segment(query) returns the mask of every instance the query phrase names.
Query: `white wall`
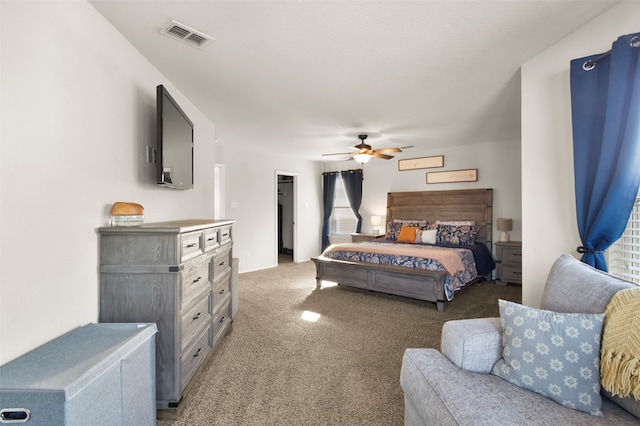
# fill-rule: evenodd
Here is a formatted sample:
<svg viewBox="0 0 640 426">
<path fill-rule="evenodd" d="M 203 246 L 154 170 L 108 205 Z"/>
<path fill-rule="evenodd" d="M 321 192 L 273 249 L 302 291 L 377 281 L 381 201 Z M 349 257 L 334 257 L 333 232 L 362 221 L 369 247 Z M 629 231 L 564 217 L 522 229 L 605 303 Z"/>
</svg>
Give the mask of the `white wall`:
<svg viewBox="0 0 640 426">
<path fill-rule="evenodd" d="M 577 228 L 575 204 L 569 70 L 570 60 L 610 50 L 613 42 L 621 35 L 640 31 L 640 2 L 624 1 L 527 62 L 522 66 L 522 173 L 523 249 L 523 303 L 532 306 L 539 306 L 547 274 L 552 264 L 559 255 L 566 252 L 578 258 L 575 248 L 581 244 Z"/>
<path fill-rule="evenodd" d="M 482 143 L 422 151 L 409 149 L 390 160 L 371 159 L 364 167 L 363 198 L 360 211 L 363 218 L 362 232 L 371 232 L 370 217 L 373 215 L 386 216 L 386 197 L 388 192 L 442 190 L 477 188 L 494 188 L 494 205 L 493 216 L 495 229 L 495 220 L 499 217 L 511 217 L 514 222 L 514 229 L 510 234 L 512 240 L 521 240 L 521 209 L 520 140 L 502 142 Z M 426 184 L 426 172 L 431 171 L 438 171 L 464 169 L 478 168 L 478 182 L 435 184 Z M 426 157 L 444 154 L 444 168 L 398 171 L 398 159 Z M 324 163 L 324 171 L 346 170 L 362 167 L 354 161 Z M 499 240 L 499 232 L 494 229 L 494 241 Z"/>
<path fill-rule="evenodd" d="M 294 206 L 294 216 L 297 212 L 298 221 L 295 225 L 294 261 L 299 262 L 307 260 L 320 254 L 322 217 L 321 165 L 317 162 L 301 160 L 243 150 L 226 141 L 217 145 L 216 152 L 216 161 L 225 165 L 226 172 L 225 207 L 228 218 L 237 220 L 233 230 L 234 244 L 234 257 L 239 258 L 239 272 L 245 272 L 268 268 L 277 266 L 277 196 L 276 189 L 277 171 L 296 175 L 296 202 Z"/>
<path fill-rule="evenodd" d="M 1 59 L 1 197 L 0 365 L 72 329 L 98 319 L 98 239 L 96 227 L 107 225 L 111 204 L 116 201 L 134 201 L 143 204 L 147 222 L 213 216 L 213 184 L 214 126 L 86 1 L 1 1 L 0 5 L 2 46 Z M 155 86 L 163 83 L 195 124 L 195 190 L 180 191 L 157 187 L 154 183 L 153 168 L 145 163 L 145 146 L 155 142 Z"/>
</svg>

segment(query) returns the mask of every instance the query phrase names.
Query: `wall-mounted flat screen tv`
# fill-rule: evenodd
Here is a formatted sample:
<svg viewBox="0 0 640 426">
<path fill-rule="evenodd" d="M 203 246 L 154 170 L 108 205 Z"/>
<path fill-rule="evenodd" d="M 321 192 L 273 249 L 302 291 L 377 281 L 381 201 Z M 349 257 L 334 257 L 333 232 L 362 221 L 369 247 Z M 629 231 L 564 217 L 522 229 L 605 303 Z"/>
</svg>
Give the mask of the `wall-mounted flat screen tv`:
<svg viewBox="0 0 640 426">
<path fill-rule="evenodd" d="M 193 189 L 193 124 L 163 85 L 157 85 L 157 137 L 156 178 L 157 184 L 171 188 L 180 189 Z"/>
</svg>

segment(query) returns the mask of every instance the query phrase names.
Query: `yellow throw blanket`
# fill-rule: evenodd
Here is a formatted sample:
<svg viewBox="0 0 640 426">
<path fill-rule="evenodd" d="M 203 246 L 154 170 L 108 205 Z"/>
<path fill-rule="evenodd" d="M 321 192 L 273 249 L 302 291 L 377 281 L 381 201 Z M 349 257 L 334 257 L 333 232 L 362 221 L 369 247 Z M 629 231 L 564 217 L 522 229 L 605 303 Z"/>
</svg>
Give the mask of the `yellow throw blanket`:
<svg viewBox="0 0 640 426">
<path fill-rule="evenodd" d="M 613 395 L 624 397 L 633 395 L 636 400 L 640 400 L 640 287 L 622 290 L 615 294 L 607 306 L 601 350 L 601 386 Z"/>
</svg>

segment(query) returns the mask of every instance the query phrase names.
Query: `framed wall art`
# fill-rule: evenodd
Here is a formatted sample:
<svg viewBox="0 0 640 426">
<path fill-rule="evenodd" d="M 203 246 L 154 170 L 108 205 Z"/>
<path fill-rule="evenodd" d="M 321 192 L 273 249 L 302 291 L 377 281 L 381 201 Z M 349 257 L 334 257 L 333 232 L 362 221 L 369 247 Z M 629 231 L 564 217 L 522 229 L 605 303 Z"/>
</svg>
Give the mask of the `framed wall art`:
<svg viewBox="0 0 640 426">
<path fill-rule="evenodd" d="M 418 158 L 398 160 L 398 171 L 432 168 L 444 167 L 444 155 L 434 156 Z"/>
<path fill-rule="evenodd" d="M 478 169 L 467 169 L 463 170 L 456 170 L 436 172 L 427 172 L 426 177 L 426 184 L 443 183 L 466 182 L 474 182 L 478 180 Z"/>
</svg>

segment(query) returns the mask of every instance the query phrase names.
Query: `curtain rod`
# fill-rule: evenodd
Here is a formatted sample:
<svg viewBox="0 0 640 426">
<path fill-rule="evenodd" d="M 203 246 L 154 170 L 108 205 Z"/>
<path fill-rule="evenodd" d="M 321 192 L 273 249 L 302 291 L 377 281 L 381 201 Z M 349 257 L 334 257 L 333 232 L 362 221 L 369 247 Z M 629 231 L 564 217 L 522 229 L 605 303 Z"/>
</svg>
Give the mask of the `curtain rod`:
<svg viewBox="0 0 640 426">
<path fill-rule="evenodd" d="M 595 66 L 597 62 L 611 55 L 611 50 L 610 50 L 592 59 L 588 60 L 584 62 L 582 68 L 587 71 L 591 70 L 596 67 Z"/>
<path fill-rule="evenodd" d="M 353 173 L 361 171 L 363 171 L 363 169 L 351 169 L 349 170 L 334 171 L 328 172 L 324 172 L 321 174 L 325 175 L 347 173 Z"/>
<path fill-rule="evenodd" d="M 587 71 L 592 70 L 595 66 L 597 62 L 611 55 L 611 50 L 610 50 L 600 55 L 595 58 L 585 61 L 583 65 L 583 69 Z M 640 47 L 640 36 L 635 36 L 630 39 L 629 46 L 636 48 Z"/>
</svg>

